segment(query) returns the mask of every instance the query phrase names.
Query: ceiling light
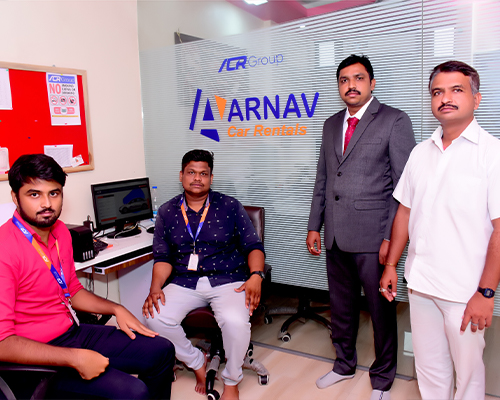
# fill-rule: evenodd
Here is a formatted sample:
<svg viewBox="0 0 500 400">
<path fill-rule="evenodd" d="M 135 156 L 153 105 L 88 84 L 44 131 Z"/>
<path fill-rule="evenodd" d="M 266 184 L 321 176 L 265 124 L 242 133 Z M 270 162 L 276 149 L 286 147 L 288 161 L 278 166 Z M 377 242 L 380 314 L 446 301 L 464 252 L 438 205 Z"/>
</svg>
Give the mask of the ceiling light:
<svg viewBox="0 0 500 400">
<path fill-rule="evenodd" d="M 245 3 L 253 5 L 260 5 L 266 3 L 267 3 L 268 0 L 244 0 Z"/>
</svg>

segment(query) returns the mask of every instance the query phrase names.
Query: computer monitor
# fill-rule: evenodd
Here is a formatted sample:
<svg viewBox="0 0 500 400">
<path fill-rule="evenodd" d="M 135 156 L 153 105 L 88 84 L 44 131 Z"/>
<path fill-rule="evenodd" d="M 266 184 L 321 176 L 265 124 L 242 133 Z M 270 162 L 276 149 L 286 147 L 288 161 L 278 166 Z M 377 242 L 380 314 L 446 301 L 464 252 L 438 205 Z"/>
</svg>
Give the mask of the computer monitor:
<svg viewBox="0 0 500 400">
<path fill-rule="evenodd" d="M 125 229 L 125 224 L 136 224 L 142 220 L 149 219 L 153 217 L 149 180 L 146 176 L 146 178 L 142 178 L 97 184 L 91 185 L 96 227 L 99 231 L 115 227 L 115 231 L 107 235 L 108 238 L 118 238 L 136 235 L 141 233 L 140 228 L 130 229 Z"/>
</svg>

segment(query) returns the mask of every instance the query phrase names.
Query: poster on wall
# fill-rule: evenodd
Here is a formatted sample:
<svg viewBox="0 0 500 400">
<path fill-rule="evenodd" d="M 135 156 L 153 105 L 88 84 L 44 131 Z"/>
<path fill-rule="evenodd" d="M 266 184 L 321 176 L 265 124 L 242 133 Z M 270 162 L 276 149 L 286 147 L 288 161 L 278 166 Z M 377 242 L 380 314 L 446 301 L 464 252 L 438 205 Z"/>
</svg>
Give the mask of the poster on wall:
<svg viewBox="0 0 500 400">
<path fill-rule="evenodd" d="M 78 90 L 77 75 L 72 75 L 62 74 L 46 73 L 46 77 L 48 98 L 51 117 L 51 123 L 53 126 L 70 125 L 81 125 L 80 111 L 80 107 L 78 103 L 79 95 Z"/>
<path fill-rule="evenodd" d="M 11 92 L 9 74 L 9 70 L 5 68 L 0 68 L 0 110 L 12 110 L 12 96 Z"/>
</svg>

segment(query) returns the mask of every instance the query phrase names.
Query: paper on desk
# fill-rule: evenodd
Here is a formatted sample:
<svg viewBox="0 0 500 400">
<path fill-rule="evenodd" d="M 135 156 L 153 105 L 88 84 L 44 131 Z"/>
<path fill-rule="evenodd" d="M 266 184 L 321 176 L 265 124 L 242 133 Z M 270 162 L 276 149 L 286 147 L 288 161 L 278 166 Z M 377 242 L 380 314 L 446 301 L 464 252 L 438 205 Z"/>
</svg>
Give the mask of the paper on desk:
<svg viewBox="0 0 500 400">
<path fill-rule="evenodd" d="M 0 110 L 12 110 L 12 99 L 10 83 L 9 73 L 8 69 L 0 68 Z"/>
<path fill-rule="evenodd" d="M 50 156 L 62 167 L 71 167 L 73 160 L 73 145 L 44 145 L 44 154 Z"/>
<path fill-rule="evenodd" d="M 0 204 L 0 226 L 2 225 L 9 220 L 12 216 L 16 207 L 14 203 L 10 202 L 11 203 Z"/>
<path fill-rule="evenodd" d="M 4 148 L 0 147 L 0 174 L 4 174 L 6 172 L 10 169 L 8 152 L 8 148 Z"/>
</svg>

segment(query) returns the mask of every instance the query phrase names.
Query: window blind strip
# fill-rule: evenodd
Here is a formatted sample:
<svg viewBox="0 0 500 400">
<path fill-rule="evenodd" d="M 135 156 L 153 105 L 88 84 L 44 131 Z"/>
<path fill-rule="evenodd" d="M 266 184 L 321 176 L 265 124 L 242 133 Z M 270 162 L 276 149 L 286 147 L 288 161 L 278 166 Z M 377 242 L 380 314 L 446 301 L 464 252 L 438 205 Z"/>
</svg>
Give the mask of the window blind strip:
<svg viewBox="0 0 500 400">
<path fill-rule="evenodd" d="M 317 258 L 309 255 L 305 246 L 309 209 L 314 183 L 324 120 L 345 107 L 338 95 L 335 73 L 339 62 L 352 53 L 368 55 L 373 63 L 377 82 L 375 94 L 380 101 L 404 110 L 411 117 L 417 142 L 428 138 L 438 125 L 431 112 L 427 83 L 430 72 L 435 65 L 450 59 L 460 59 L 473 65 L 480 73 L 483 99 L 476 115 L 480 124 L 495 136 L 500 137 L 500 84 L 496 72 L 500 59 L 500 2 L 466 1 L 384 1 L 275 26 L 255 32 L 144 51 L 140 53 L 146 161 L 146 168 L 152 184 L 159 186 L 160 198 L 165 201 L 182 191 L 178 178 L 181 156 L 192 148 L 203 148 L 215 152 L 214 189 L 236 197 L 244 204 L 266 207 L 266 244 L 267 260 L 273 267 L 273 282 L 327 290 L 325 256 Z M 310 99 L 318 91 L 320 95 L 313 118 L 257 119 L 252 113 L 246 121 L 244 98 L 280 95 L 281 114 L 287 98 L 292 93 L 299 99 L 302 92 Z M 251 131 L 256 123 L 268 126 L 295 125 L 297 122 L 307 126 L 307 134 L 302 137 L 261 137 L 229 138 L 226 131 L 231 124 Z M 279 65 L 249 67 L 244 70 L 217 73 L 224 59 L 242 55 L 259 57 L 283 54 L 284 62 Z M 201 135 L 203 110 L 207 99 L 211 101 L 215 119 L 209 126 L 218 130 L 222 141 L 217 143 Z M 244 115 L 244 122 L 235 117 L 229 125 L 227 117 L 232 99 L 238 99 Z M 197 88 L 203 92 L 194 131 L 188 130 Z M 225 120 L 218 119 L 214 95 L 227 98 Z M 407 295 L 402 283 L 404 255 L 398 266 L 399 283 L 398 300 L 407 301 Z M 323 48 L 329 49 L 325 63 Z"/>
</svg>

